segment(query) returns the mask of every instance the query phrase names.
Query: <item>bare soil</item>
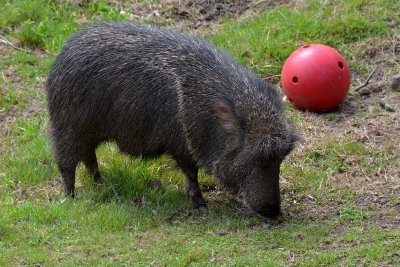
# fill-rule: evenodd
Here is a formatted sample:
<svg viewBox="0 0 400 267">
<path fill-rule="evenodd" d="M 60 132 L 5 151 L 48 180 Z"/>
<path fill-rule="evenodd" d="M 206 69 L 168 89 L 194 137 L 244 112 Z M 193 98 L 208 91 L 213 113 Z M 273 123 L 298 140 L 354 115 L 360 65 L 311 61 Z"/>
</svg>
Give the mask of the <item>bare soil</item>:
<svg viewBox="0 0 400 267">
<path fill-rule="evenodd" d="M 290 0 L 205 0 L 200 0 L 196 1 L 192 0 L 187 1 L 179 0 L 163 0 L 160 4 L 156 4 L 140 2 L 122 8 L 122 12 L 129 12 L 132 21 L 153 20 L 156 24 L 165 25 L 178 28 L 185 31 L 190 31 L 214 29 L 218 26 L 221 19 L 232 18 L 236 19 L 266 10 L 266 9 L 290 2 Z M 118 1 L 110 1 L 115 4 L 118 4 Z M 79 3 L 80 1 L 74 1 Z"/>
</svg>

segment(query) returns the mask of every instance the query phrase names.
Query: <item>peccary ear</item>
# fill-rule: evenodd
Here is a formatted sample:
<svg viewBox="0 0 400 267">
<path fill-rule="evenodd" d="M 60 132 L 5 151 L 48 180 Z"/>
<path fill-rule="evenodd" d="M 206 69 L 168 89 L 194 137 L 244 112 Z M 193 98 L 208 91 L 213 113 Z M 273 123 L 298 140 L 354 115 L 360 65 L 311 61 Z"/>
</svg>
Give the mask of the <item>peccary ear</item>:
<svg viewBox="0 0 400 267">
<path fill-rule="evenodd" d="M 229 136 L 229 144 L 232 149 L 236 149 L 240 144 L 241 137 L 242 131 L 238 118 L 233 109 L 231 104 L 229 104 L 226 100 L 220 99 L 214 100 L 214 108 L 224 130 Z"/>
</svg>

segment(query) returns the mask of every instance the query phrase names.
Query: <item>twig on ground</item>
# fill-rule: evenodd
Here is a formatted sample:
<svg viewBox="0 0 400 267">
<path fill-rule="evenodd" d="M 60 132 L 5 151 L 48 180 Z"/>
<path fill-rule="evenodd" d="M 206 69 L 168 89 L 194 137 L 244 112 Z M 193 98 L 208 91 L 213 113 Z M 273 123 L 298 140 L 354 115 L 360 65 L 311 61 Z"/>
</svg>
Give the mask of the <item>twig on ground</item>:
<svg viewBox="0 0 400 267">
<path fill-rule="evenodd" d="M 252 4 L 253 6 L 254 7 L 264 3 L 268 1 L 266 0 L 260 0 Z"/>
<path fill-rule="evenodd" d="M 354 89 L 355 92 L 356 90 L 356 92 L 365 87 L 368 85 L 369 85 L 371 77 L 372 77 L 376 70 L 376 68 L 374 68 L 370 73 L 367 78 L 365 82 Z"/>
<path fill-rule="evenodd" d="M 397 36 L 393 36 L 391 39 L 393 45 L 392 52 L 395 59 L 397 57 L 396 52 L 398 47 L 400 50 L 400 37 L 398 41 L 397 38 L 398 40 Z"/>
<path fill-rule="evenodd" d="M 382 101 L 380 101 L 379 104 L 381 108 L 387 111 L 391 112 L 395 112 L 395 108 L 394 108 L 391 106 Z"/>
<path fill-rule="evenodd" d="M 7 39 L 4 36 L 0 35 L 0 43 L 3 43 L 11 47 L 16 50 L 32 54 L 34 54 L 34 52 L 32 51 L 27 50 L 16 46 Z"/>
</svg>

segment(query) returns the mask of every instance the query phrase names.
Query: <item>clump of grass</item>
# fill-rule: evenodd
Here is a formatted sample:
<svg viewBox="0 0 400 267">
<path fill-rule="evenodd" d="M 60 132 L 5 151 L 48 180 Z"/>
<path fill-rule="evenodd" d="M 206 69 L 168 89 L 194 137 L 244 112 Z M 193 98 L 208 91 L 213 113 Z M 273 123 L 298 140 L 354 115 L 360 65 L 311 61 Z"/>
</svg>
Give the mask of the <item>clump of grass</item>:
<svg viewBox="0 0 400 267">
<path fill-rule="evenodd" d="M 128 20 L 128 14 L 120 13 L 115 6 L 108 5 L 105 0 L 90 2 L 85 2 L 80 5 L 72 4 L 71 1 L 61 1 L 57 2 L 51 1 L 39 1 L 21 0 L 17 1 L 5 3 L 2 23 L 0 23 L 0 29 L 6 33 L 14 34 L 21 46 L 32 48 L 37 48 L 53 52 L 58 52 L 68 37 L 77 31 L 80 26 L 77 21 L 83 16 L 92 21 L 101 20 Z"/>
<path fill-rule="evenodd" d="M 1 177 L 6 181 L 12 181 L 13 184 L 28 185 L 34 185 L 55 176 L 56 169 L 51 154 L 50 144 L 47 137 L 46 130 L 47 126 L 44 119 L 38 116 L 39 117 L 27 118 L 18 118 L 16 124 L 12 129 L 13 140 L 7 140 L 9 146 L 18 147 L 18 150 L 11 150 L 6 154 L 0 155 L 0 166 L 3 172 Z"/>
</svg>

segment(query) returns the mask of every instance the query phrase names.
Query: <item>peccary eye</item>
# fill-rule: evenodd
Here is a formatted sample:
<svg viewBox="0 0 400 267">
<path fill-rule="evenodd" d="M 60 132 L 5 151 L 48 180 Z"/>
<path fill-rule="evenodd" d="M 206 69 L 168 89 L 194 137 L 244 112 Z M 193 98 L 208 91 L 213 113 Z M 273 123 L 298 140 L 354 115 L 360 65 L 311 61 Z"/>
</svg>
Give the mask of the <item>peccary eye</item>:
<svg viewBox="0 0 400 267">
<path fill-rule="evenodd" d="M 270 159 L 267 155 L 262 155 L 264 156 L 258 156 L 253 159 L 253 164 L 259 166 L 263 167 L 267 167 L 269 165 Z"/>
<path fill-rule="evenodd" d="M 294 145 L 292 143 L 284 152 L 284 154 L 280 157 L 283 159 L 289 154 L 290 154 L 293 149 L 294 149 Z"/>
</svg>

